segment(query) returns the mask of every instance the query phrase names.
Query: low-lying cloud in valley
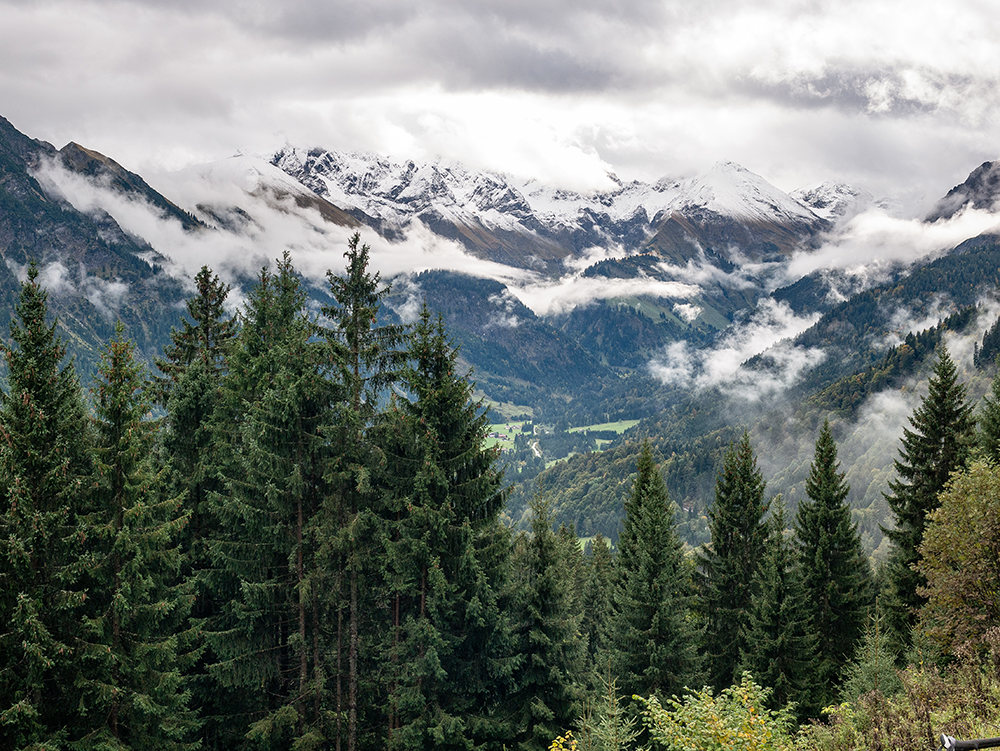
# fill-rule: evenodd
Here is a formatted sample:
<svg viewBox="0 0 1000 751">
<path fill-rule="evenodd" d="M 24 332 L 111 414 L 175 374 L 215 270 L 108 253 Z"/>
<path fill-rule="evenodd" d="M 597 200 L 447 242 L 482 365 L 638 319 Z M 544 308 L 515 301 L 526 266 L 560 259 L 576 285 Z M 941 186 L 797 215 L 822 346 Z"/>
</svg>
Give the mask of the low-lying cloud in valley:
<svg viewBox="0 0 1000 751">
<path fill-rule="evenodd" d="M 42 183 L 66 198 L 76 208 L 87 213 L 106 212 L 127 232 L 149 244 L 163 259 L 156 259 L 169 273 L 189 282 L 203 265 L 208 265 L 225 280 L 238 285 L 240 279 L 250 278 L 288 250 L 297 271 L 313 284 L 324 286 L 328 269 L 340 274 L 344 268 L 344 253 L 351 235 L 360 230 L 363 242 L 370 245 L 373 270 L 380 272 L 384 278 L 439 268 L 512 283 L 534 282 L 536 274 L 471 256 L 459 244 L 434 234 L 420 223 L 414 223 L 400 242 L 388 242 L 373 232 L 330 223 L 314 208 L 296 206 L 293 194 L 279 195 L 267 189 L 268 182 L 258 172 L 279 172 L 264 161 L 250 157 L 236 157 L 216 169 L 206 167 L 155 175 L 151 181 L 178 205 L 213 226 L 218 220 L 214 214 L 235 216 L 242 224 L 237 231 L 213 228 L 187 232 L 179 221 L 142 199 L 125 196 L 102 183 L 65 169 L 56 161 L 46 162 L 36 174 Z M 242 299 L 237 288 L 234 301 Z"/>
<path fill-rule="evenodd" d="M 79 265 L 73 270 L 60 261 L 53 261 L 40 266 L 38 270 L 38 283 L 51 294 L 57 297 L 80 295 L 88 300 L 105 320 L 110 321 L 114 320 L 129 290 L 128 284 L 116 279 L 106 279 L 89 273 L 84 265 Z M 7 266 L 13 271 L 16 278 L 23 283 L 27 278 L 27 266 L 20 265 L 9 259 L 5 259 Z"/>
<path fill-rule="evenodd" d="M 954 247 L 966 239 L 997 228 L 1000 224 L 1000 215 L 985 211 L 968 209 L 957 214 L 951 219 L 928 223 L 917 218 L 903 219 L 894 217 L 879 209 L 872 209 L 854 217 L 837 229 L 818 250 L 803 250 L 793 255 L 784 270 L 782 284 L 789 284 L 815 271 L 841 271 L 857 280 L 857 288 L 868 287 L 885 280 L 893 268 L 908 265 Z"/>
<path fill-rule="evenodd" d="M 598 300 L 613 298 L 624 298 L 644 295 L 672 299 L 687 299 L 697 296 L 702 290 L 696 285 L 673 281 L 664 281 L 648 278 L 617 278 L 589 277 L 573 274 L 554 280 L 539 280 L 520 285 L 512 285 L 511 290 L 525 306 L 542 316 L 565 313 Z"/>
<path fill-rule="evenodd" d="M 789 340 L 815 323 L 820 314 L 798 317 L 787 304 L 766 297 L 747 321 L 734 323 L 711 347 L 697 350 L 683 340 L 668 345 L 664 354 L 649 363 L 650 372 L 665 384 L 698 390 L 714 387 L 735 398 L 752 401 L 785 389 L 792 385 L 805 370 L 821 362 L 825 356 L 821 349 L 793 347 Z M 748 359 L 766 351 L 766 358 L 759 369 L 741 367 Z"/>
</svg>

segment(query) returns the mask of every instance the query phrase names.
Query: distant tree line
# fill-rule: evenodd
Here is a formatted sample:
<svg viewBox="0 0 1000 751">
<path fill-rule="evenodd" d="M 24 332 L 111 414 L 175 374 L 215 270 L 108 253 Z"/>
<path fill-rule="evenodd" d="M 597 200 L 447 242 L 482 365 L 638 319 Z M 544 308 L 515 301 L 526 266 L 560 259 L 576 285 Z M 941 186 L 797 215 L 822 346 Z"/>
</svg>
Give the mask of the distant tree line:
<svg viewBox="0 0 1000 751">
<path fill-rule="evenodd" d="M 530 530 L 515 534 L 499 520 L 507 492 L 496 453 L 483 447 L 489 424 L 441 320 L 424 311 L 413 326 L 380 323 L 380 305 L 389 290 L 369 267 L 368 249 L 356 234 L 349 243 L 344 274 L 328 274 L 331 304 L 313 315 L 287 253 L 272 272 L 264 268 L 235 318 L 224 312 L 229 289 L 206 267 L 198 275 L 185 320 L 149 376 L 120 324 L 106 346 L 88 405 L 47 312 L 47 296 L 30 266 L 3 351 L 10 379 L 0 405 L 0 747 L 14 749 L 547 749 L 573 727 L 603 750 L 665 741 L 679 727 L 663 709 L 689 689 L 710 685 L 722 697 L 756 696 L 766 716 L 806 719 L 849 693 L 865 691 L 872 644 L 901 665 L 908 649 L 932 632 L 943 655 L 971 633 L 961 625 L 995 602 L 956 597 L 964 584 L 949 576 L 976 557 L 971 551 L 943 566 L 951 529 L 969 516 L 943 512 L 952 497 L 990 518 L 1000 438 L 1000 383 L 987 399 L 979 434 L 946 351 L 939 358 L 929 392 L 904 437 L 891 497 L 893 554 L 881 580 L 870 569 L 846 500 L 848 492 L 829 422 L 820 429 L 803 502 L 788 520 L 780 498 L 769 498 L 747 431 L 727 445 L 709 509 L 709 542 L 694 553 L 680 541 L 677 513 L 650 442 L 641 445 L 615 548 L 598 534 L 583 551 L 573 526 L 553 526 L 550 498 L 539 492 L 530 503 Z M 886 620 L 893 640 L 877 640 L 870 626 Z M 973 577 L 999 577 L 980 565 Z M 710 706 L 712 688 L 694 698 Z"/>
</svg>

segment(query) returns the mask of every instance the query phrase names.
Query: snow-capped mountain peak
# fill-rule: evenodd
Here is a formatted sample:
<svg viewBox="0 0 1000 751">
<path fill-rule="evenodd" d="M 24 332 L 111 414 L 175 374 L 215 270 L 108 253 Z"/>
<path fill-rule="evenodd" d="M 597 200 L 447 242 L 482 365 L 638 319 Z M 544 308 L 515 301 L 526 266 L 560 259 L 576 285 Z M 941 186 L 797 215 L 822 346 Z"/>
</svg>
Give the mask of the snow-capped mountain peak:
<svg viewBox="0 0 1000 751">
<path fill-rule="evenodd" d="M 869 191 L 844 183 L 826 182 L 813 187 L 798 189 L 791 192 L 790 196 L 808 207 L 817 215 L 835 224 L 842 224 L 874 208 L 895 216 L 900 208 L 897 202 L 887 198 L 876 198 Z"/>
<path fill-rule="evenodd" d="M 717 162 L 705 175 L 694 178 L 683 192 L 682 206 L 699 207 L 723 216 L 747 219 L 753 221 L 773 221 L 815 222 L 818 217 L 809 208 L 774 186 L 758 175 L 731 161 Z"/>
<path fill-rule="evenodd" d="M 459 241 L 481 256 L 534 268 L 575 256 L 593 247 L 617 247 L 627 252 L 641 252 L 669 218 L 687 216 L 701 227 L 721 220 L 729 228 L 717 233 L 701 234 L 697 240 L 703 247 L 708 240 L 723 253 L 745 244 L 751 256 L 769 252 L 766 247 L 788 250 L 797 240 L 827 226 L 826 221 L 803 204 L 735 162 L 720 162 L 702 175 L 686 179 L 666 177 L 651 184 L 610 176 L 616 187 L 606 191 L 582 193 L 488 171 L 471 170 L 458 163 L 398 161 L 368 153 L 349 153 L 287 146 L 269 157 L 268 161 L 328 201 L 358 216 L 364 214 L 383 230 L 403 231 L 414 222 L 422 222 L 434 232 Z M 732 234 L 737 226 L 752 226 L 782 233 L 780 238 L 763 240 L 759 230 Z"/>
</svg>

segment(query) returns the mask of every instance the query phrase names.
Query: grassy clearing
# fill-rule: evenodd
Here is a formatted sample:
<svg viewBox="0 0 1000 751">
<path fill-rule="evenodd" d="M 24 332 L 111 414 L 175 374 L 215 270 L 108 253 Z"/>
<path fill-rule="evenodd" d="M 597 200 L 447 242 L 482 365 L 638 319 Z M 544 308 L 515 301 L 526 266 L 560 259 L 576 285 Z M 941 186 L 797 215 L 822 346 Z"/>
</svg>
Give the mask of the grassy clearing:
<svg viewBox="0 0 1000 751">
<path fill-rule="evenodd" d="M 526 405 L 519 405 L 509 402 L 497 402 L 488 398 L 484 392 L 480 391 L 476 391 L 473 395 L 474 400 L 485 399 L 485 404 L 504 417 L 505 419 L 509 419 L 514 416 L 529 415 L 533 415 L 533 407 Z"/>
<path fill-rule="evenodd" d="M 641 420 L 624 420 L 620 421 L 604 423 L 570 428 L 568 432 L 579 432 L 588 430 L 613 431 L 620 434 L 638 424 Z"/>
<path fill-rule="evenodd" d="M 488 448 L 497 446 L 505 450 L 514 448 L 514 438 L 521 433 L 522 422 L 497 423 L 489 425 L 489 431 L 484 445 Z"/>
</svg>

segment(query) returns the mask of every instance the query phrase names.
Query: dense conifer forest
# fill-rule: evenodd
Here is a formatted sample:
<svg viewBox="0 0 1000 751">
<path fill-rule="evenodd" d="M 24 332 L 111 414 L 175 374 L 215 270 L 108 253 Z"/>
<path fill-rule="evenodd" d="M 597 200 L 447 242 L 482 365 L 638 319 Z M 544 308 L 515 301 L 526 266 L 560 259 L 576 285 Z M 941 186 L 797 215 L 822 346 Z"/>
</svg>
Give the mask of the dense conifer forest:
<svg viewBox="0 0 1000 751">
<path fill-rule="evenodd" d="M 0 404 L 0 747 L 7 749 L 338 749 L 519 749 L 912 748 L 933 746 L 936 734 L 993 736 L 1000 711 L 1000 631 L 997 627 L 1000 545 L 1000 380 L 977 412 L 939 338 L 929 334 L 905 345 L 936 360 L 929 392 L 911 418 L 889 488 L 889 561 L 873 571 L 847 502 L 849 490 L 829 421 L 818 428 L 803 499 L 792 516 L 767 488 L 748 432 L 730 428 L 702 446 L 703 472 L 719 467 L 708 490 L 706 543 L 692 548 L 685 514 L 668 495 L 666 479 L 679 469 L 649 440 L 618 460 L 634 465 L 616 542 L 553 522 L 553 499 L 542 489 L 529 500 L 529 529 L 518 532 L 500 520 L 509 490 L 497 452 L 486 447 L 487 415 L 443 322 L 425 309 L 409 327 L 384 320 L 382 302 L 388 293 L 357 234 L 348 245 L 344 274 L 328 274 L 330 305 L 312 310 L 288 256 L 263 271 L 236 317 L 225 314 L 228 289 L 206 266 L 153 376 L 119 325 L 106 343 L 92 388 L 86 394 L 59 338 L 33 265 L 23 283 L 3 351 L 9 383 Z"/>
</svg>

